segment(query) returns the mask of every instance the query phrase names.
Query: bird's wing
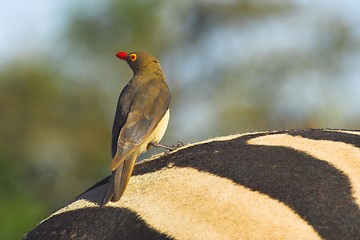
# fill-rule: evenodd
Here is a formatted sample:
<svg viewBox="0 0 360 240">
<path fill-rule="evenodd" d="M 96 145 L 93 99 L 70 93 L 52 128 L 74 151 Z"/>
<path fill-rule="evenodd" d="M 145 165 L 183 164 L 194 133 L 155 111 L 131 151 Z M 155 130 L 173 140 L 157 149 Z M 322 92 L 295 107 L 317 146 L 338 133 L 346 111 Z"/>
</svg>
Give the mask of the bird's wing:
<svg viewBox="0 0 360 240">
<path fill-rule="evenodd" d="M 126 121 L 126 118 L 129 112 L 131 101 L 131 97 L 133 89 L 132 85 L 129 84 L 125 86 L 125 87 L 122 91 L 118 99 L 118 101 L 114 119 L 112 130 L 112 144 L 111 148 L 112 154 L 113 159 L 117 151 L 117 147 L 118 137 L 121 129 L 124 125 Z"/>
<path fill-rule="evenodd" d="M 117 153 L 114 157 L 111 166 L 113 171 L 118 168 L 119 164 L 123 161 L 139 146 L 145 141 L 154 130 L 165 114 L 168 109 L 170 101 L 170 95 L 166 82 L 157 80 L 158 81 L 150 81 L 141 93 L 139 92 L 132 102 L 124 124 L 119 133 L 117 144 Z"/>
</svg>

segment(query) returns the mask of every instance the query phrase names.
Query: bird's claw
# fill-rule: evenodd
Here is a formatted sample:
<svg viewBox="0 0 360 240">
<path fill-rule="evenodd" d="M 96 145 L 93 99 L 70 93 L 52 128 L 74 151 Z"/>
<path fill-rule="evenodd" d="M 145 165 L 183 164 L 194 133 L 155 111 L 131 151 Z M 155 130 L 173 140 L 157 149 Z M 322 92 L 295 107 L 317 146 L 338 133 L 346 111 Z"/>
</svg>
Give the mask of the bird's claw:
<svg viewBox="0 0 360 240">
<path fill-rule="evenodd" d="M 175 150 L 176 149 L 184 146 L 184 143 L 180 142 L 176 142 L 178 143 L 176 145 L 172 145 L 172 146 L 174 149 Z"/>
<path fill-rule="evenodd" d="M 167 154 L 167 155 L 171 153 L 173 151 L 179 148 L 184 146 L 185 145 L 181 142 L 179 142 L 175 145 L 169 146 L 160 144 L 158 143 L 149 143 L 154 147 L 160 147 L 166 149 L 165 154 Z"/>
</svg>

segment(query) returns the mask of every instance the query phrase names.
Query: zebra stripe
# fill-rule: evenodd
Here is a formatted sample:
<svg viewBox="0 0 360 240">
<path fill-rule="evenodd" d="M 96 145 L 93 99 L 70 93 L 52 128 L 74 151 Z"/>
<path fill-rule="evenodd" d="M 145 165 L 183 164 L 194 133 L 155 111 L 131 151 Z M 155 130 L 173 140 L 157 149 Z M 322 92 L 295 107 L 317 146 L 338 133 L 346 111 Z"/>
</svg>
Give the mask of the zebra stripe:
<svg viewBox="0 0 360 240">
<path fill-rule="evenodd" d="M 184 147 L 168 155 L 160 155 L 137 164 L 127 189 L 120 201 L 116 203 L 110 203 L 104 207 L 98 207 L 106 188 L 107 178 L 98 183 L 77 198 L 70 204 L 52 215 L 27 235 L 26 239 L 41 239 L 58 238 L 77 239 L 85 236 L 89 239 L 359 239 L 360 233 L 360 131 L 324 130 L 312 129 L 244 134 L 217 138 Z"/>
</svg>

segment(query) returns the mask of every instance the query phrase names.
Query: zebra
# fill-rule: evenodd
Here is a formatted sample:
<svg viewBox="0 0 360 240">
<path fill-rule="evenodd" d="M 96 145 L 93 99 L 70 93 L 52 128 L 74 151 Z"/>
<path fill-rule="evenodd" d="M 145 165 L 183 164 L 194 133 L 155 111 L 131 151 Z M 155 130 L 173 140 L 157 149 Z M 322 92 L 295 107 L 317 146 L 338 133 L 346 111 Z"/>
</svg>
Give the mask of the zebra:
<svg viewBox="0 0 360 240">
<path fill-rule="evenodd" d="M 186 145 L 168 154 L 161 153 L 137 164 L 126 191 L 120 201 L 100 207 L 109 177 L 102 180 L 78 196 L 70 203 L 47 218 L 25 236 L 23 239 L 208 239 L 360 239 L 360 131 L 352 130 L 322 129 L 310 129 L 306 130 L 289 130 L 246 133 L 215 138 L 200 142 Z"/>
</svg>

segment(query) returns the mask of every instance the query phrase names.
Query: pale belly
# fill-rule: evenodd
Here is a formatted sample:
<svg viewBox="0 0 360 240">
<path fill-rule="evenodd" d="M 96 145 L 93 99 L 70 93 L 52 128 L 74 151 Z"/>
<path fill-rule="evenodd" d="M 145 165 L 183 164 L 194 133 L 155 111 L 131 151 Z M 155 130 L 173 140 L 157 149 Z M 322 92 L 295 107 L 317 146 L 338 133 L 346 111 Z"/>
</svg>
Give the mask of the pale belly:
<svg viewBox="0 0 360 240">
<path fill-rule="evenodd" d="M 164 135 L 168 125 L 170 113 L 168 109 L 167 111 L 155 129 L 147 139 L 140 145 L 139 152 L 142 153 L 146 151 L 147 149 L 148 144 L 151 142 L 155 143 L 159 143 L 162 138 Z"/>
</svg>

